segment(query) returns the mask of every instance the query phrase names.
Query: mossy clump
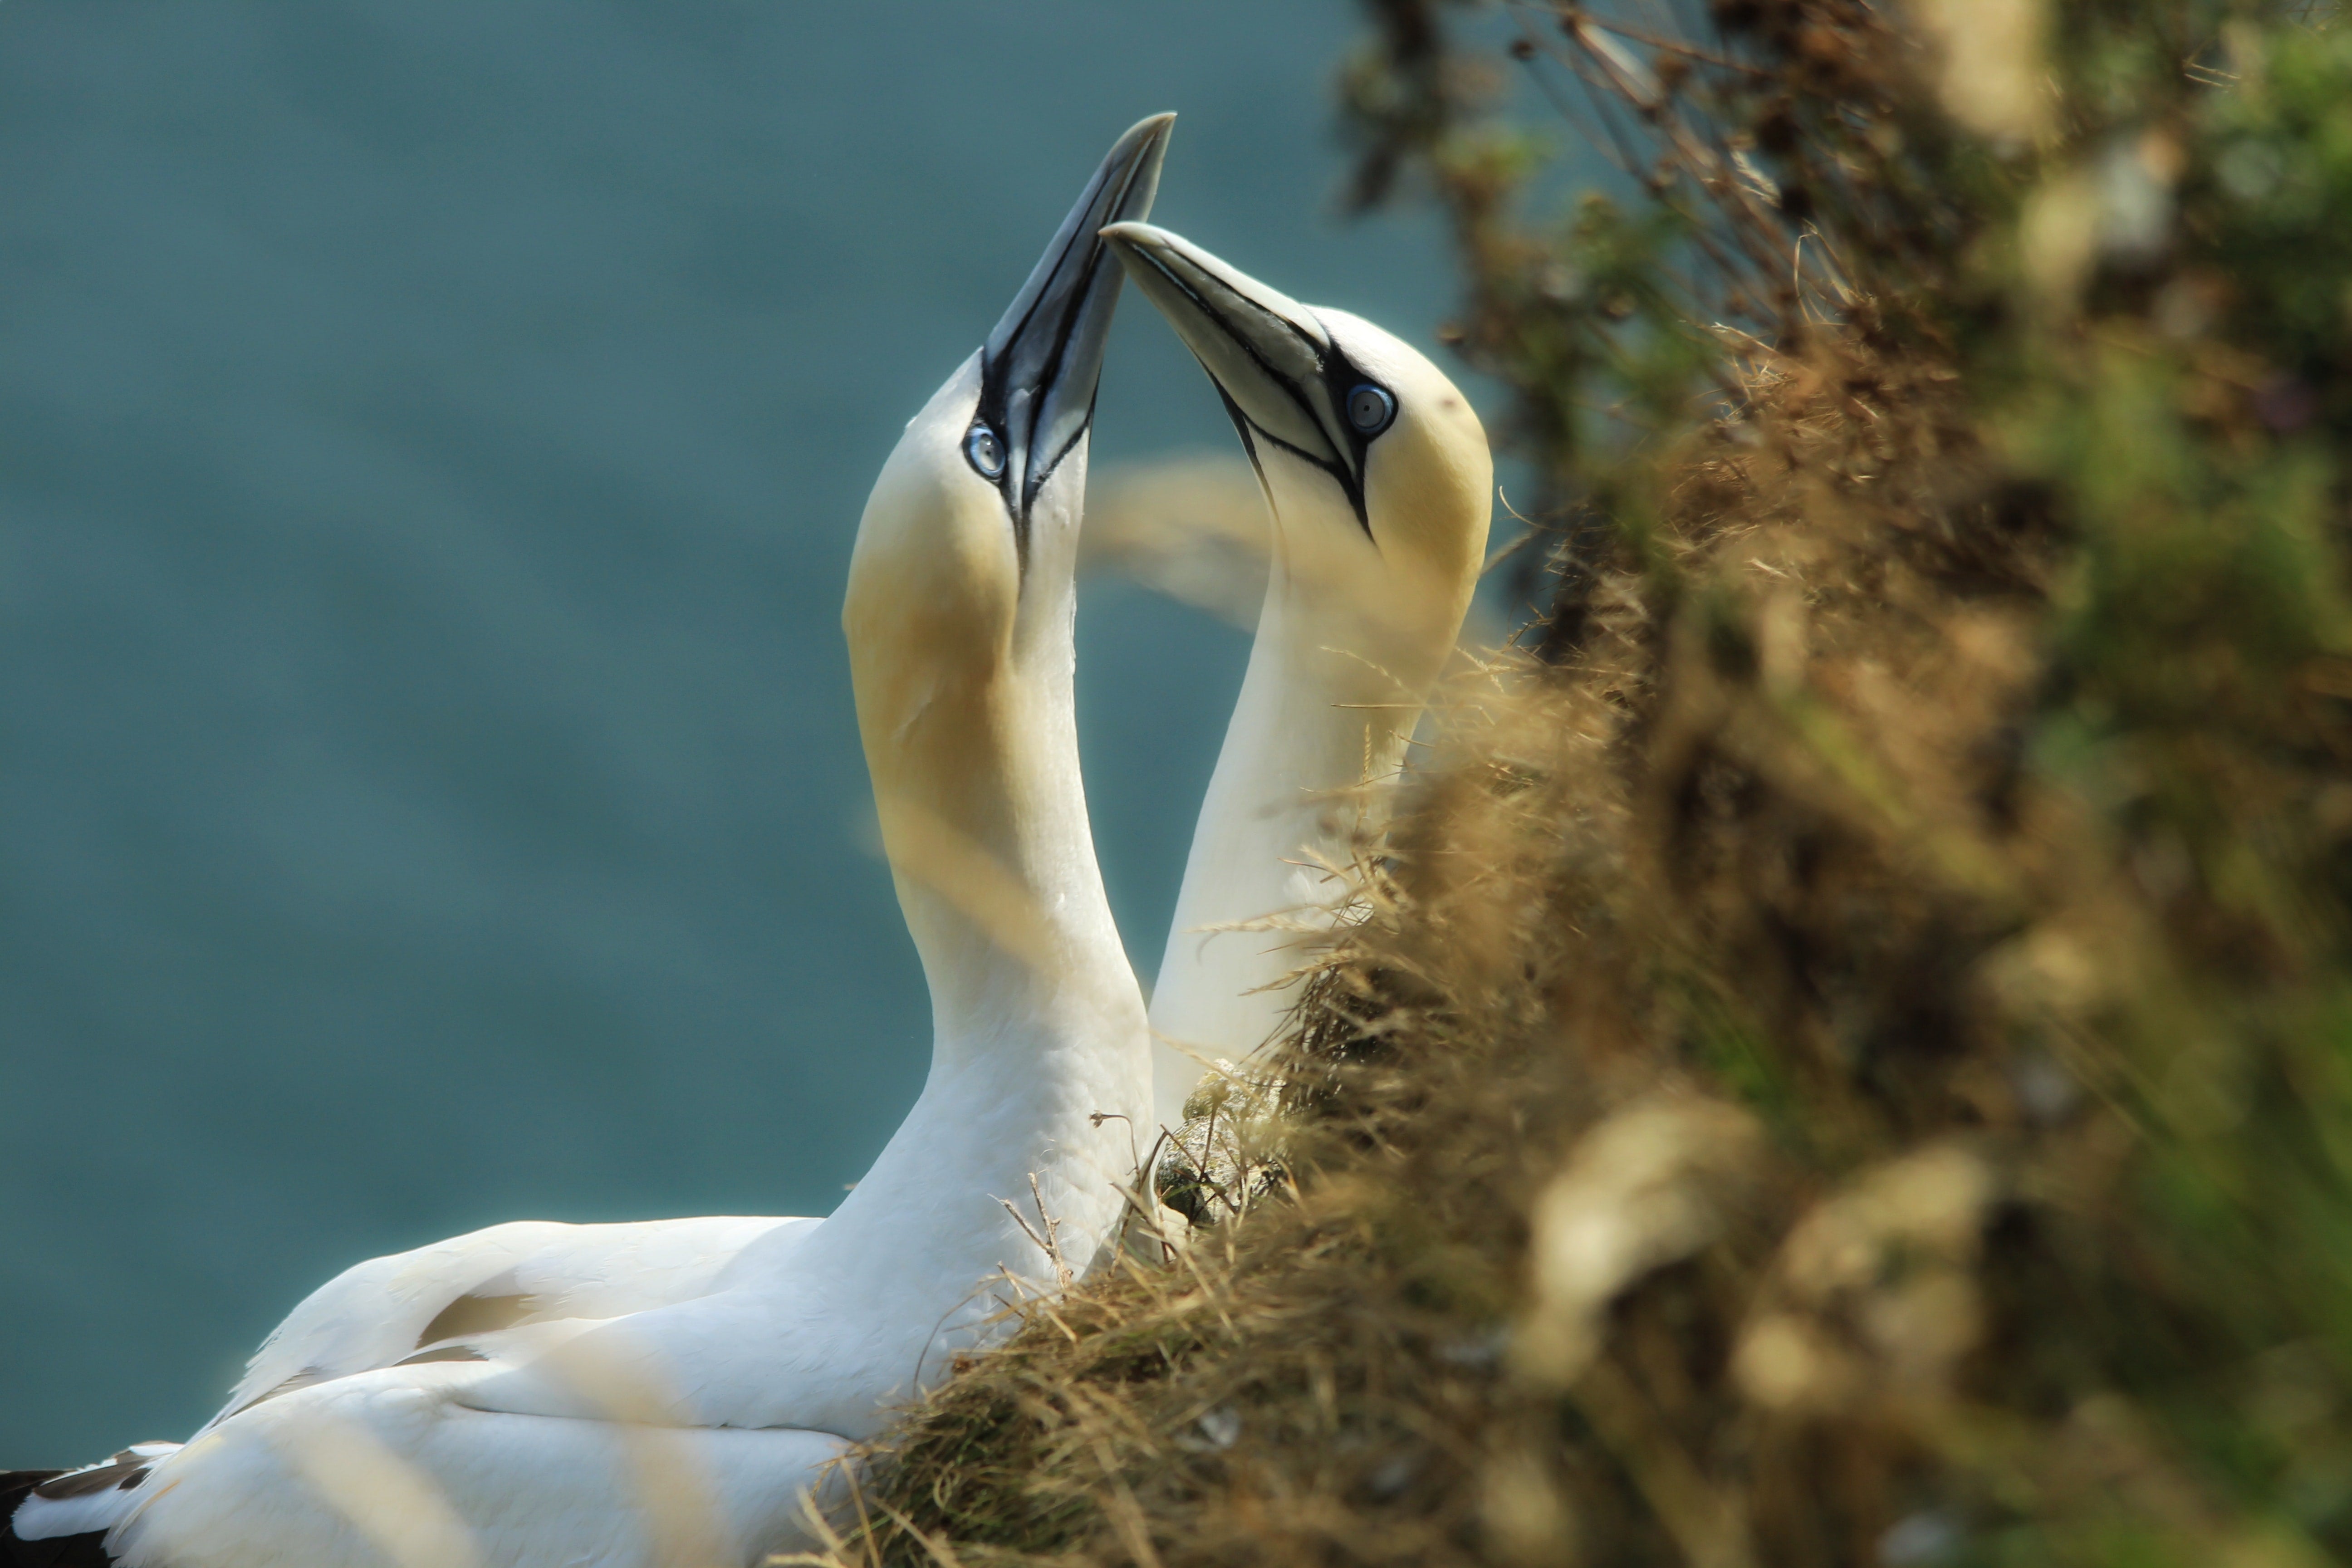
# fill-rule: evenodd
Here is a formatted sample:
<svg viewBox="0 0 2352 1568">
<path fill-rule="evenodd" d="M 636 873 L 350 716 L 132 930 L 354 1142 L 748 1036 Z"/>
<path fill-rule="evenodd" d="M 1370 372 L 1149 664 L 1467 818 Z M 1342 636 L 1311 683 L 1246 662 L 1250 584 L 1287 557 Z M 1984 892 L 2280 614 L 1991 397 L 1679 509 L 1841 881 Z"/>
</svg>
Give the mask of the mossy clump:
<svg viewBox="0 0 2352 1568">
<path fill-rule="evenodd" d="M 1685 35 L 1668 7 L 1513 6 L 1510 30 L 1439 0 L 1377 0 L 1371 41 L 1344 76 L 1369 199 L 1434 199 L 1454 224 L 1466 287 L 1454 343 L 1515 397 L 1501 433 L 1541 486 L 1515 588 L 1545 612 L 1453 693 L 1438 745 L 1364 868 L 1364 908 L 1307 992 L 1282 1060 L 1281 1186 L 1159 1263 L 1136 1260 L 1034 1310 L 1018 1337 L 962 1370 L 881 1445 L 845 1561 L 940 1563 L 2309 1564 L 2352 1558 L 2352 35 L 2310 6 L 2201 0 L 1720 0 Z M 1554 199 L 1541 126 L 1492 107 L 1505 72 L 1521 72 L 1623 163 L 1617 193 Z"/>
</svg>

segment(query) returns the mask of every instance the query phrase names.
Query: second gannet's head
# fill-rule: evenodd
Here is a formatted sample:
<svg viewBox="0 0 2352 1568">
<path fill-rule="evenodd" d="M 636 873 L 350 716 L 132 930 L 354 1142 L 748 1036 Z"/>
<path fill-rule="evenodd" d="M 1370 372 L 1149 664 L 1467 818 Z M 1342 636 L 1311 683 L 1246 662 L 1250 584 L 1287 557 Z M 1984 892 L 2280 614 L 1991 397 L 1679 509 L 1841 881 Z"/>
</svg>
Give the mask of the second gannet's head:
<svg viewBox="0 0 2352 1568">
<path fill-rule="evenodd" d="M 1380 662 L 1406 688 L 1426 685 L 1452 648 L 1478 576 L 1491 513 L 1492 460 L 1482 426 L 1465 396 L 1424 356 L 1379 326 L 1343 310 L 1304 306 L 1168 231 L 1135 220 L 1111 226 L 1103 233 L 1140 289 L 1168 320 L 1215 384 L 1264 488 L 1274 517 L 1275 587 L 1307 630 L 1364 660 Z"/>
<path fill-rule="evenodd" d="M 1004 712 L 1009 676 L 1034 662 L 1040 675 L 1066 674 L 1075 563 L 1091 413 L 1121 276 L 1097 233 L 1105 225 L 1149 212 L 1174 116 L 1160 114 L 1129 130 L 1105 158 L 997 327 L 908 424 L 869 494 L 854 549 L 844 616 L 862 735 L 879 792 L 939 795 L 980 766 L 995 728 L 1024 718 Z"/>
</svg>

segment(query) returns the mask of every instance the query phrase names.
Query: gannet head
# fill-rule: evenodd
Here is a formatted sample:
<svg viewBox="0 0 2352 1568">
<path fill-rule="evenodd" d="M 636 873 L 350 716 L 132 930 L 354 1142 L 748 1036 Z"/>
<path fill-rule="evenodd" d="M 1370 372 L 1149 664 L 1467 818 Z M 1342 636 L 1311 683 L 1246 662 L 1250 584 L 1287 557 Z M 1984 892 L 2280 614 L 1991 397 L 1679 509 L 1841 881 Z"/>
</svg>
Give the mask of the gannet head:
<svg viewBox="0 0 2352 1568">
<path fill-rule="evenodd" d="M 1103 232 L 1130 276 L 1193 353 L 1218 390 L 1265 491 L 1275 524 L 1275 595 L 1287 595 L 1289 614 L 1309 636 L 1383 668 L 1400 687 L 1424 687 L 1453 646 L 1478 574 L 1491 511 L 1492 460 L 1482 426 L 1465 396 L 1424 356 L 1379 326 L 1341 310 L 1304 306 L 1167 230 L 1128 220 Z"/>
<path fill-rule="evenodd" d="M 997 838 L 987 804 L 1009 812 L 1006 789 L 964 788 L 1003 759 L 1007 725 L 1039 728 L 1033 703 L 1067 685 L 1076 552 L 1093 404 L 1122 273 L 1098 235 L 1104 226 L 1149 212 L 1174 116 L 1160 114 L 1132 127 L 1107 155 L 993 331 L 907 426 L 867 500 L 853 553 L 844 617 L 861 731 L 881 799 L 930 799 L 976 817 L 960 826 L 986 842 Z"/>
</svg>

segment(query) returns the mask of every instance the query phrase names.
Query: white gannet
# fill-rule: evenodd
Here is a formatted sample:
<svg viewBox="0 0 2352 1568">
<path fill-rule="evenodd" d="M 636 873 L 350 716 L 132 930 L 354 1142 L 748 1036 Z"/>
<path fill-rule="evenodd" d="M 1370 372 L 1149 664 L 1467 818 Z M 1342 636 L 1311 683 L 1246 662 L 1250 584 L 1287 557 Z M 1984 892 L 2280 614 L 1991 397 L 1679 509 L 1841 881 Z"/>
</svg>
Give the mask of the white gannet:
<svg viewBox="0 0 2352 1568">
<path fill-rule="evenodd" d="M 1118 1245 L 1151 1094 L 1146 1015 L 1099 881 L 1079 772 L 1073 702 L 1075 563 L 1094 395 L 1120 278 L 1097 233 L 1150 209 L 1172 116 L 1155 116 L 1119 140 L 994 331 L 908 426 L 861 518 L 844 614 L 860 726 L 891 873 L 934 1000 L 933 1064 L 920 1097 L 873 1168 L 826 1219 L 717 1218 L 612 1226 L 507 1225 L 350 1269 L 308 1300 L 266 1343 L 227 1407 L 185 1445 L 142 1444 L 80 1471 L 0 1475 L 0 1564 L 121 1563 L 129 1568 L 656 1568 L 750 1563 L 803 1541 L 803 1500 L 839 1453 L 1001 1327 L 1005 1297 L 1055 1287 Z"/>
<path fill-rule="evenodd" d="M 1194 353 L 1220 394 L 1259 479 L 1272 520 L 1272 567 L 1244 682 L 1198 820 L 1149 1015 L 1155 1039 L 1155 1110 L 1159 1126 L 1178 1129 L 1205 1058 L 1244 1060 L 1276 1031 L 1297 994 L 1281 984 L 1303 962 L 1296 930 L 1329 926 L 1341 886 L 1325 868 L 1345 865 L 1360 816 L 1398 772 L 1416 721 L 1455 644 L 1480 570 L 1491 511 L 1492 458 L 1469 400 L 1425 357 L 1378 326 L 1343 310 L 1303 306 L 1170 232 L 1129 220 L 1104 231 L 1133 279 Z"/>
</svg>

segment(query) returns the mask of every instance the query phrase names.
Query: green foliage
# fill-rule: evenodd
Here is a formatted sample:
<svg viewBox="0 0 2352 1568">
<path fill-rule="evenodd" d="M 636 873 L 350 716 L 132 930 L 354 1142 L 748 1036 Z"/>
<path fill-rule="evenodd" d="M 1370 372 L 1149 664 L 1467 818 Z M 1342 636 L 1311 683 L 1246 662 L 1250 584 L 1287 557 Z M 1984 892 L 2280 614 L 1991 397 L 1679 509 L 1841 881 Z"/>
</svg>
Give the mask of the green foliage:
<svg viewBox="0 0 2352 1568">
<path fill-rule="evenodd" d="M 1465 295 L 1450 342 L 1511 392 L 1500 435 L 1540 479 L 1530 581 L 1552 608 L 1481 680 L 1366 873 L 1368 909 L 1300 1012 L 1279 1192 L 1156 1268 L 1087 1288 L 950 1387 L 895 1441 L 879 1492 L 901 1521 L 859 1547 L 898 1561 L 1491 1563 L 2299 1565 L 2352 1559 L 2352 32 L 2324 8 L 2243 0 L 1713 0 L 1706 26 L 1661 37 L 1662 8 L 1517 4 L 1503 47 L 1447 0 L 1379 0 L 1342 89 L 1362 156 L 1358 198 L 1433 200 L 1455 233 Z M 1507 71 L 1625 161 L 1620 195 L 1560 195 L 1538 121 L 1502 100 Z"/>
<path fill-rule="evenodd" d="M 2196 118 L 2196 155 L 2182 187 L 2183 237 L 2193 257 L 2215 269 L 2215 281 L 2227 294 L 2232 335 L 2276 374 L 2301 383 L 2272 388 L 2274 417 L 2296 425 L 2316 422 L 2335 435 L 2352 427 L 2345 358 L 2352 319 L 2352 36 L 2340 29 L 2262 28 L 2243 20 L 2227 35 L 2235 87 L 2206 97 Z"/>
</svg>

